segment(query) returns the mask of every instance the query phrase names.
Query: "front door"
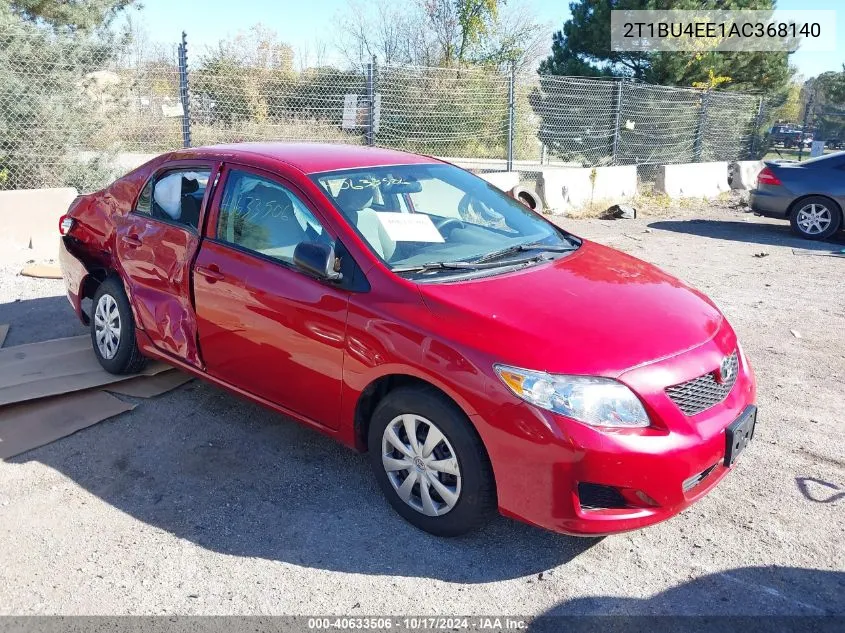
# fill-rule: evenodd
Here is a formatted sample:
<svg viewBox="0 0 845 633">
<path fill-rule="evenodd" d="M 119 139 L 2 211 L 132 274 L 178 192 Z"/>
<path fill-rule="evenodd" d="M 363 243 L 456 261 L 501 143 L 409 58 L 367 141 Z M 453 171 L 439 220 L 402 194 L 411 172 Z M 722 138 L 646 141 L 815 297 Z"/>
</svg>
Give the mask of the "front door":
<svg viewBox="0 0 845 633">
<path fill-rule="evenodd" d="M 349 291 L 305 275 L 293 265 L 293 250 L 301 241 L 334 241 L 296 187 L 284 180 L 248 167 L 226 167 L 209 219 L 215 226 L 209 225 L 194 267 L 194 288 L 200 348 L 208 373 L 321 425 L 337 429 L 339 419 L 344 342 Z"/>
<path fill-rule="evenodd" d="M 116 250 L 138 326 L 146 332 L 156 347 L 195 366 L 201 366 L 197 345 L 195 316 L 191 302 L 190 268 L 198 249 L 202 210 L 213 168 L 208 162 L 164 166 L 144 186 L 132 211 L 124 216 L 116 216 Z"/>
</svg>

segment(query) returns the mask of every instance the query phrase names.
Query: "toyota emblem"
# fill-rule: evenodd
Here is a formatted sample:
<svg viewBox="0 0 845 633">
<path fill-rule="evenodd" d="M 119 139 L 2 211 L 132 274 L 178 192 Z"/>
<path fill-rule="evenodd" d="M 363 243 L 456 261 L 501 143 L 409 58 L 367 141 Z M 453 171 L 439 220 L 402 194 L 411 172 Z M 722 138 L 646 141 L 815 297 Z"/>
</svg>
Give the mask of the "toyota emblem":
<svg viewBox="0 0 845 633">
<path fill-rule="evenodd" d="M 734 377 L 735 370 L 733 366 L 732 357 L 729 356 L 724 358 L 721 363 L 716 378 L 718 383 L 729 383 Z"/>
</svg>

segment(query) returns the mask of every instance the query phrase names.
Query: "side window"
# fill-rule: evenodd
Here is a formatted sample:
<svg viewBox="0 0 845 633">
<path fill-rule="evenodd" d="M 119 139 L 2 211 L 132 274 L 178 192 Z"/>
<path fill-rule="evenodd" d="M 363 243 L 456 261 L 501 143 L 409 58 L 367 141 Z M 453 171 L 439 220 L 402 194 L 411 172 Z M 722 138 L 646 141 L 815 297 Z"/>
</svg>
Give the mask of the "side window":
<svg viewBox="0 0 845 633">
<path fill-rule="evenodd" d="M 152 193 L 152 200 L 150 205 L 152 217 L 167 221 L 180 223 L 198 229 L 200 209 L 210 175 L 210 169 L 186 169 L 170 171 L 159 177 L 155 180 Z M 138 207 L 142 206 L 143 192 Z"/>
<path fill-rule="evenodd" d="M 330 242 L 330 238 L 314 215 L 293 193 L 278 183 L 247 172 L 232 170 L 227 177 L 219 213 L 216 235 L 218 239 L 288 263 L 292 263 L 294 250 L 298 244 L 304 241 Z"/>
<path fill-rule="evenodd" d="M 135 208 L 135 212 L 147 215 L 151 215 L 151 204 L 152 196 L 153 180 L 151 177 L 144 186 L 140 194 Z"/>
</svg>

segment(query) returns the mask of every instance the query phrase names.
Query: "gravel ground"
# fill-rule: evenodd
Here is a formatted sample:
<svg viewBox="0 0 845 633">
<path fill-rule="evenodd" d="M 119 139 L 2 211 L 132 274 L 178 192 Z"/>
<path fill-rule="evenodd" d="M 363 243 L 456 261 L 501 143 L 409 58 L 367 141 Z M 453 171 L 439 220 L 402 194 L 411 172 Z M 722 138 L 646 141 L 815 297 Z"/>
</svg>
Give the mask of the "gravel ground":
<svg viewBox="0 0 845 633">
<path fill-rule="evenodd" d="M 376 488 L 365 458 L 278 416 L 197 380 L 155 400 L 140 401 L 137 410 L 0 464 L 0 614 L 489 614 L 812 614 L 845 614 L 845 528 L 845 435 L 841 417 L 845 371 L 845 258 L 796 256 L 791 249 L 839 250 L 845 243 L 813 244 L 791 237 L 787 226 L 727 208 L 687 208 L 635 220 L 559 220 L 569 230 L 655 263 L 711 295 L 732 322 L 758 375 L 760 415 L 757 434 L 735 469 L 710 495 L 676 518 L 650 529 L 601 539 L 568 538 L 500 518 L 475 535 L 443 541 L 415 530 L 393 513 Z M 6 250 L 0 270 L 0 323 L 11 323 L 7 346 L 84 332 L 71 313 L 60 282 L 17 277 L 27 252 Z"/>
</svg>

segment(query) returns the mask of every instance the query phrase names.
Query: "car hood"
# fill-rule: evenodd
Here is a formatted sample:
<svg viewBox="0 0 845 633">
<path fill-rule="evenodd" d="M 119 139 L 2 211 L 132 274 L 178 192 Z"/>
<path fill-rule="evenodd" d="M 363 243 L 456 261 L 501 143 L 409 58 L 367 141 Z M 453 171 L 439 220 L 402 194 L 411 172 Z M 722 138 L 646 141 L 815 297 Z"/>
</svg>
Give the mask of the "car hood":
<svg viewBox="0 0 845 633">
<path fill-rule="evenodd" d="M 631 368 L 671 356 L 698 346 L 715 336 L 724 318 L 713 303 L 702 294 L 652 265 L 615 250 L 585 240 L 579 250 L 548 263 L 532 266 L 516 272 L 460 282 L 419 284 L 419 289 L 443 335 L 457 341 L 469 342 L 471 348 L 504 363 L 548 372 L 616 376 Z"/>
</svg>

